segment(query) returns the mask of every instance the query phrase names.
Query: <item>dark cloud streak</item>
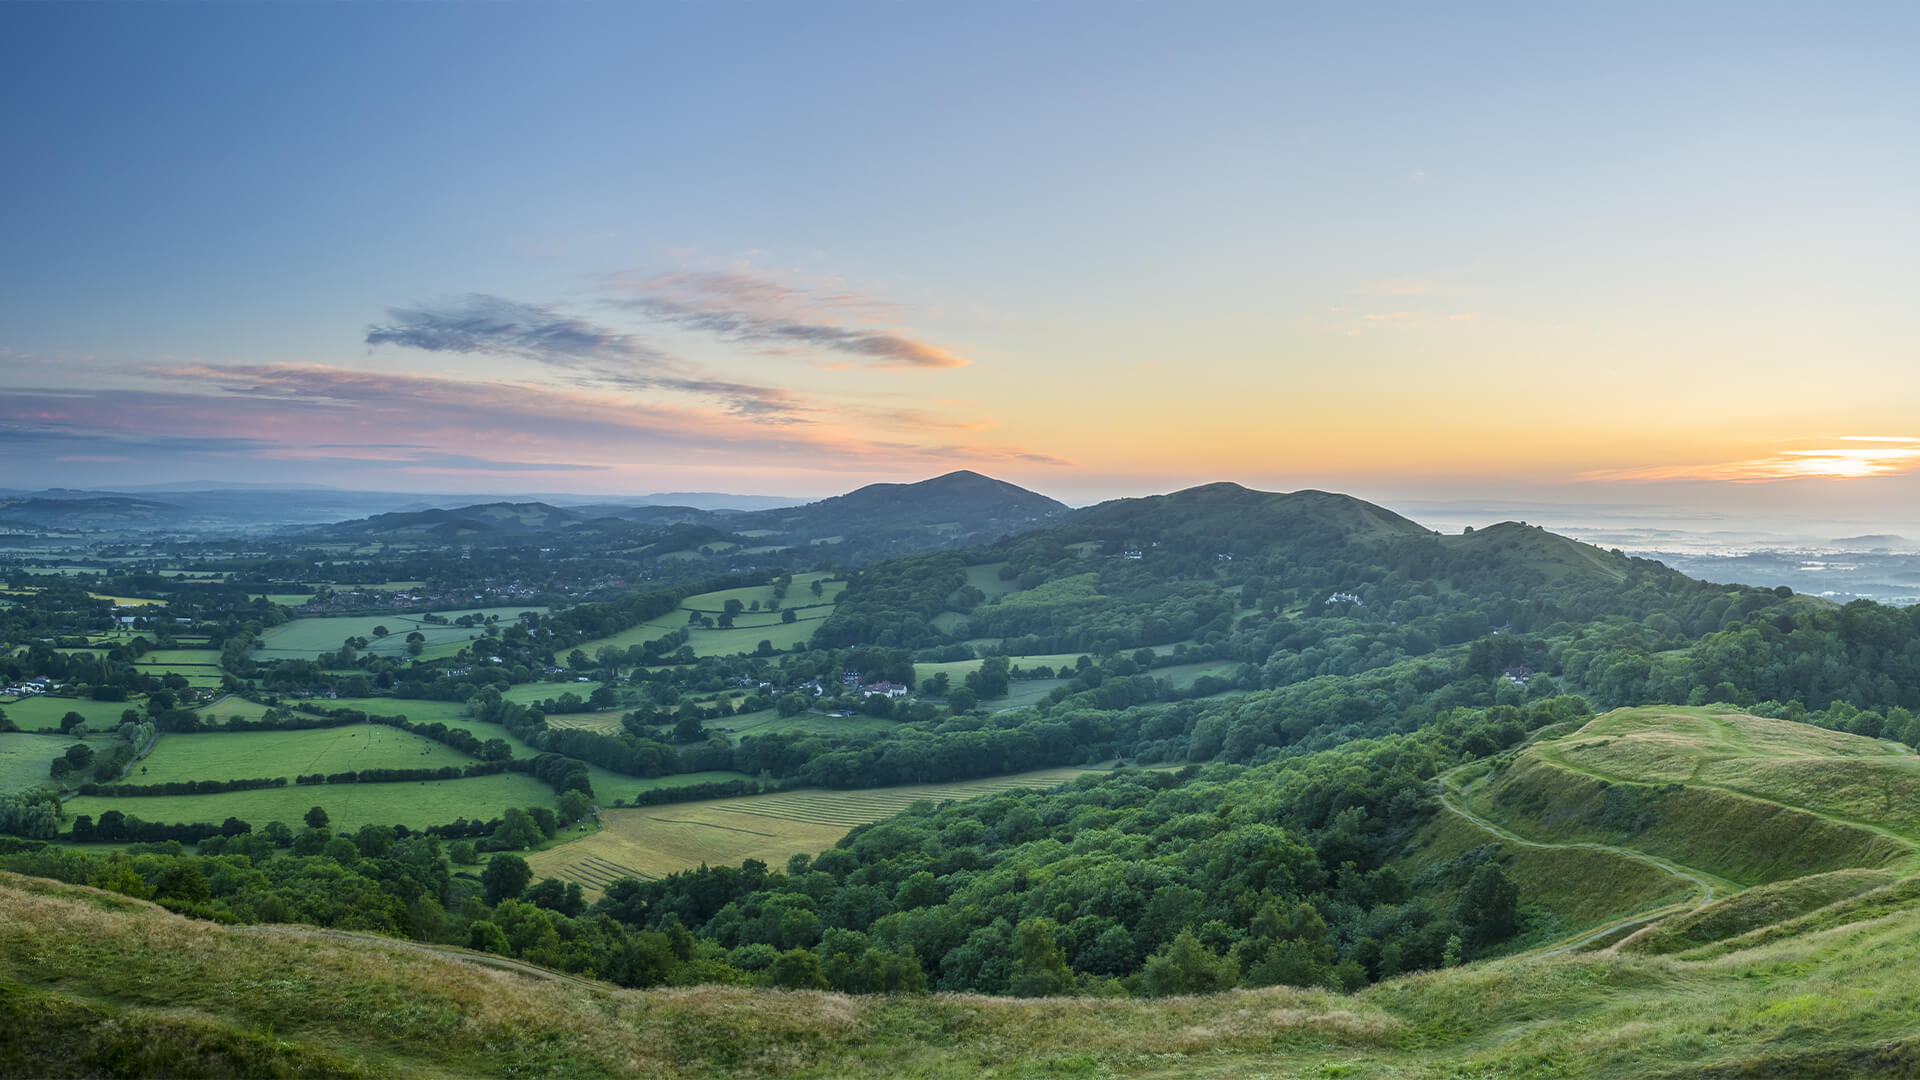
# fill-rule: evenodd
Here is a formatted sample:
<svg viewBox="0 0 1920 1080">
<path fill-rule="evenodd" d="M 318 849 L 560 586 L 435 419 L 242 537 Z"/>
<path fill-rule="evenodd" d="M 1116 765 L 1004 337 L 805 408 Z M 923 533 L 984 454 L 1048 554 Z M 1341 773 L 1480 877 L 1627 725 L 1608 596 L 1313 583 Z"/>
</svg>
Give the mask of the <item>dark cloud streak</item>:
<svg viewBox="0 0 1920 1080">
<path fill-rule="evenodd" d="M 569 372 L 580 385 L 613 386 L 639 391 L 673 391 L 709 397 L 724 402 L 730 412 L 773 422 L 802 422 L 805 405 L 787 391 L 698 375 L 676 359 L 632 335 L 602 327 L 552 309 L 476 293 L 445 305 L 387 309 L 391 324 L 369 326 L 364 341 L 369 346 L 393 345 L 436 352 L 501 356 L 529 360 Z"/>
</svg>

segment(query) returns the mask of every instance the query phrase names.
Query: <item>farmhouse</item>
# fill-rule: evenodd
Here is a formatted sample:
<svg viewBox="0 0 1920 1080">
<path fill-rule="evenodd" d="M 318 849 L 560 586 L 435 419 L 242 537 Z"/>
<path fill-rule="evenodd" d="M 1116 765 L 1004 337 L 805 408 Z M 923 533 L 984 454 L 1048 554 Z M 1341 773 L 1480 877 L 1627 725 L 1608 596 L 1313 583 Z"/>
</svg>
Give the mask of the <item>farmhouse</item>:
<svg viewBox="0 0 1920 1080">
<path fill-rule="evenodd" d="M 866 697 L 879 696 L 885 696 L 891 698 L 903 697 L 909 692 L 909 688 L 904 685 L 886 681 L 860 686 L 859 691 Z"/>
</svg>

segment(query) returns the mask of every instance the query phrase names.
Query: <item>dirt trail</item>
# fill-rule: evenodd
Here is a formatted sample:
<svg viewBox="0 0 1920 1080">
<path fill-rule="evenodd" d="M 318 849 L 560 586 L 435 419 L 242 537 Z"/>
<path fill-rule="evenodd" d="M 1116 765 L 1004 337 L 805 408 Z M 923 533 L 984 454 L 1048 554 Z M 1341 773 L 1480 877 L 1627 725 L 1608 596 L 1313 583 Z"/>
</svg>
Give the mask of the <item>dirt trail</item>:
<svg viewBox="0 0 1920 1080">
<path fill-rule="evenodd" d="M 611 984 L 495 955 L 453 946 L 408 941 L 376 934 L 288 924 L 230 926 L 235 933 L 272 933 L 295 936 L 323 937 L 347 941 L 360 945 L 374 945 L 399 950 L 424 952 L 538 978 L 571 984 L 585 989 L 603 992 L 619 989 Z"/>
<path fill-rule="evenodd" d="M 1616 920 L 1543 951 L 1539 955 L 1551 955 L 1574 950 L 1593 941 L 1631 929 L 1636 929 L 1676 914 L 1698 910 L 1712 901 L 1716 893 L 1713 883 L 1700 873 L 1674 863 L 1628 848 L 1594 842 L 1555 843 L 1529 840 L 1487 820 L 1456 802 L 1447 785 L 1450 773 L 1438 779 L 1438 796 L 1444 808 L 1507 843 L 1540 849 L 1580 849 L 1605 852 L 1647 864 L 1693 884 L 1698 893 L 1694 899 Z"/>
</svg>

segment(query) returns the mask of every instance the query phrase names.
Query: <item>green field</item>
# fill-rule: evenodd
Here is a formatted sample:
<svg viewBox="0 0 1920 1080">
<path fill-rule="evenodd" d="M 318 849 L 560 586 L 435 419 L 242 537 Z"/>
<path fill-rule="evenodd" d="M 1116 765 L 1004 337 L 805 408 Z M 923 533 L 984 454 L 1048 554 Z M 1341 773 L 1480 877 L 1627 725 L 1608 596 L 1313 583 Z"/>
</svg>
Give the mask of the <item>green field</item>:
<svg viewBox="0 0 1920 1080">
<path fill-rule="evenodd" d="M 689 630 L 688 644 L 697 656 L 721 656 L 754 652 L 760 640 L 768 640 L 776 650 L 785 650 L 810 639 L 813 632 L 831 613 L 831 606 L 821 605 L 798 611 L 798 620 L 791 624 L 779 622 L 777 612 L 770 623 L 725 629 L 688 626 L 686 609 L 654 619 L 616 635 L 582 644 L 578 648 L 591 658 L 602 647 L 629 648 L 680 629 Z"/>
<path fill-rule="evenodd" d="M 491 819 L 508 807 L 551 806 L 555 795 L 548 784 L 518 773 L 504 774 L 443 781 L 297 786 L 215 794 L 126 798 L 78 796 L 67 803 L 67 813 L 97 815 L 114 808 L 150 821 L 219 823 L 231 815 L 259 826 L 276 819 L 297 827 L 309 807 L 318 805 L 327 810 L 333 829 L 355 829 L 364 824 L 404 824 L 414 828 L 450 822 L 460 817 Z"/>
<path fill-rule="evenodd" d="M 220 686 L 223 682 L 219 651 L 210 649 L 155 649 L 144 654 L 134 664 L 135 669 L 145 674 L 157 677 L 172 673 L 186 678 L 190 687 Z"/>
<path fill-rule="evenodd" d="M 76 741 L 70 737 L 62 735 L 44 735 L 21 732 L 0 732 L 0 793 L 30 789 L 50 782 L 49 768 L 54 759 L 64 754 Z M 116 740 L 111 736 L 92 736 L 84 740 L 98 752 L 112 745 Z"/>
<path fill-rule="evenodd" d="M 623 720 L 626 710 L 615 709 L 598 712 L 550 715 L 546 719 L 549 728 L 557 730 L 583 730 L 603 734 L 617 734 L 623 730 Z"/>
<path fill-rule="evenodd" d="M 895 721 L 856 713 L 847 717 L 830 717 L 819 713 L 805 712 L 783 718 L 772 708 L 717 718 L 710 722 L 710 728 L 730 735 L 736 743 L 744 736 L 775 734 L 831 734 L 884 730 L 897 726 Z"/>
<path fill-rule="evenodd" d="M 288 607 L 298 607 L 310 602 L 315 594 L 310 592 L 301 593 L 281 593 L 257 594 L 272 604 Z"/>
<path fill-rule="evenodd" d="M 834 604 L 846 587 L 847 582 L 833 579 L 831 574 L 823 572 L 794 574 L 789 590 L 780 605 L 784 608 Z M 689 597 L 680 605 L 682 610 L 695 610 L 718 615 L 723 611 L 727 600 L 737 600 L 744 606 L 757 602 L 764 608 L 774 601 L 774 586 L 769 584 L 711 592 Z M 822 595 L 816 598 L 810 589 L 814 581 L 822 582 Z"/>
<path fill-rule="evenodd" d="M 997 711 L 1031 706 L 1045 698 L 1056 688 L 1067 684 L 1067 679 L 1056 678 L 1052 679 L 1026 679 L 1010 682 L 1008 694 L 1001 698 L 995 699 L 990 703 Z"/>
<path fill-rule="evenodd" d="M 582 682 L 568 681 L 529 683 L 514 685 L 502 692 L 502 698 L 526 706 L 548 699 L 556 699 L 567 693 L 572 693 L 585 700 L 598 685 L 597 681 Z"/>
<path fill-rule="evenodd" d="M 1005 561 L 966 567 L 965 571 L 967 584 L 979 589 L 989 602 L 1019 590 L 1018 579 L 1003 579 L 999 576 L 1001 569 L 1008 565 Z"/>
<path fill-rule="evenodd" d="M 1233 661 L 1201 661 L 1193 663 L 1156 668 L 1150 673 L 1157 678 L 1167 680 L 1175 689 L 1182 690 L 1190 688 L 1201 677 L 1211 675 L 1223 678 L 1231 678 L 1241 665 Z"/>
<path fill-rule="evenodd" d="M 369 768 L 436 768 L 471 764 L 474 759 L 434 741 L 384 725 L 358 724 L 338 728 L 280 731 L 162 734 L 149 756 L 136 767 L 128 782 L 142 784 L 266 777 L 294 777 L 301 774 L 346 772 Z"/>
<path fill-rule="evenodd" d="M 686 598 L 678 609 L 607 638 L 597 639 L 577 647 L 591 658 L 602 647 L 629 648 L 682 629 L 689 631 L 688 645 L 697 657 L 724 656 L 754 652 L 763 639 L 782 652 L 808 640 L 820 623 L 833 613 L 834 602 L 846 584 L 819 572 L 797 575 L 781 610 L 795 610 L 798 621 L 784 624 L 781 612 L 741 612 L 732 629 L 708 628 L 688 624 L 690 612 L 718 619 L 728 599 L 737 599 L 747 605 L 758 599 L 763 605 L 772 599 L 772 585 L 739 588 L 700 594 Z M 809 585 L 814 580 L 825 581 L 822 597 L 813 597 Z"/>
<path fill-rule="evenodd" d="M 498 738 L 508 743 L 515 758 L 532 758 L 540 752 L 507 732 L 504 727 L 462 715 L 463 703 L 385 698 L 369 698 L 314 702 L 324 706 L 356 709 L 378 715 L 403 715 L 415 723 L 439 723 L 468 730 L 483 740 Z M 642 791 L 722 780 L 748 779 L 745 775 L 731 772 L 711 772 L 680 774 L 656 778 L 630 777 L 589 763 L 588 773 L 596 798 L 604 807 L 616 799 L 630 799 Z"/>
<path fill-rule="evenodd" d="M 315 659 L 323 652 L 337 651 L 347 637 L 364 637 L 370 641 L 366 652 L 389 657 L 407 656 L 406 635 L 416 631 L 422 634 L 428 647 L 464 643 L 478 636 L 480 629 L 424 622 L 419 614 L 389 613 L 376 615 L 298 618 L 264 632 L 253 655 L 259 659 Z M 497 615 L 503 624 L 511 624 L 523 610 L 544 614 L 548 609 L 538 606 L 519 606 L 469 609 L 434 613 L 451 621 L 465 615 Z M 374 638 L 374 627 L 385 626 L 390 632 L 385 638 Z"/>
<path fill-rule="evenodd" d="M 355 709 L 372 715 L 404 717 L 415 724 L 441 723 L 450 728 L 465 728 L 483 740 L 499 738 L 509 743 L 515 757 L 534 757 L 538 752 L 508 733 L 503 726 L 464 715 L 464 703 L 456 702 L 387 698 L 320 700 L 304 703 L 330 709 Z"/>
<path fill-rule="evenodd" d="M 177 649 L 151 649 L 139 658 L 138 663 L 145 665 L 182 665 L 188 667 L 218 667 L 221 653 L 214 649 Z"/>
<path fill-rule="evenodd" d="M 263 719 L 268 707 L 236 696 L 227 696 L 194 710 L 205 724 L 227 724 L 234 716 L 244 720 L 257 721 Z"/>
<path fill-rule="evenodd" d="M 92 700 L 41 695 L 14 701 L 0 700 L 0 707 L 15 727 L 24 730 L 58 727 L 63 717 L 69 712 L 77 712 L 86 717 L 90 729 L 100 731 L 118 727 L 123 712 L 129 709 L 140 711 L 139 703 L 123 702 L 100 702 Z"/>
<path fill-rule="evenodd" d="M 915 663 L 914 670 L 916 681 L 921 682 L 939 673 L 946 672 L 953 687 L 963 685 L 966 676 L 978 670 L 984 664 L 984 657 L 968 660 L 931 663 Z M 1042 666 L 1072 672 L 1081 653 L 1059 653 L 1007 657 L 1011 666 L 1029 670 Z"/>
<path fill-rule="evenodd" d="M 752 857 L 780 867 L 793 854 L 813 854 L 830 847 L 851 828 L 886 818 L 921 800 L 965 799 L 1007 790 L 1049 788 L 1070 781 L 1087 770 L 1063 768 L 969 781 L 848 791 L 814 789 L 603 812 L 604 828 L 583 838 L 535 853 L 527 859 L 537 875 L 577 881 L 594 893 L 622 875 L 645 879 L 706 864 L 731 866 Z"/>
<path fill-rule="evenodd" d="M 603 807 L 609 807 L 617 800 L 630 801 L 641 793 L 707 783 L 738 781 L 753 779 L 744 773 L 725 770 L 715 770 L 671 775 L 654 778 L 629 777 L 595 768 L 591 770 L 596 802 Z"/>
<path fill-rule="evenodd" d="M 191 668 L 178 665 L 164 665 L 152 666 L 141 664 L 134 664 L 135 670 L 147 675 L 158 677 L 175 674 L 185 681 L 189 688 L 218 688 L 225 685 L 225 679 L 218 669 L 198 668 Z"/>
</svg>

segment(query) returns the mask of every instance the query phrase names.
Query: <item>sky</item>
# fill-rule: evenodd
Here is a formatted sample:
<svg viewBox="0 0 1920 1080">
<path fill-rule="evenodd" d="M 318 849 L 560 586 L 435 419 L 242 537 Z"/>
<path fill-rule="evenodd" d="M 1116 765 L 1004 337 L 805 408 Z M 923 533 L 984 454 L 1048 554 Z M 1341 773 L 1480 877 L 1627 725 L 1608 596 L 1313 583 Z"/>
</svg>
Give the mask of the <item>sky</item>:
<svg viewBox="0 0 1920 1080">
<path fill-rule="evenodd" d="M 691 490 L 817 496 L 968 467 L 1077 503 L 1226 479 L 1271 490 L 1330 488 L 1384 501 L 1491 500 L 1893 520 L 1920 516 L 1920 178 L 1919 8 L 1909 4 L 809 3 L 770 4 L 5 4 L 0 17 L 0 487 L 110 487 L 198 480 L 323 483 L 378 491 L 638 493 Z"/>
</svg>

